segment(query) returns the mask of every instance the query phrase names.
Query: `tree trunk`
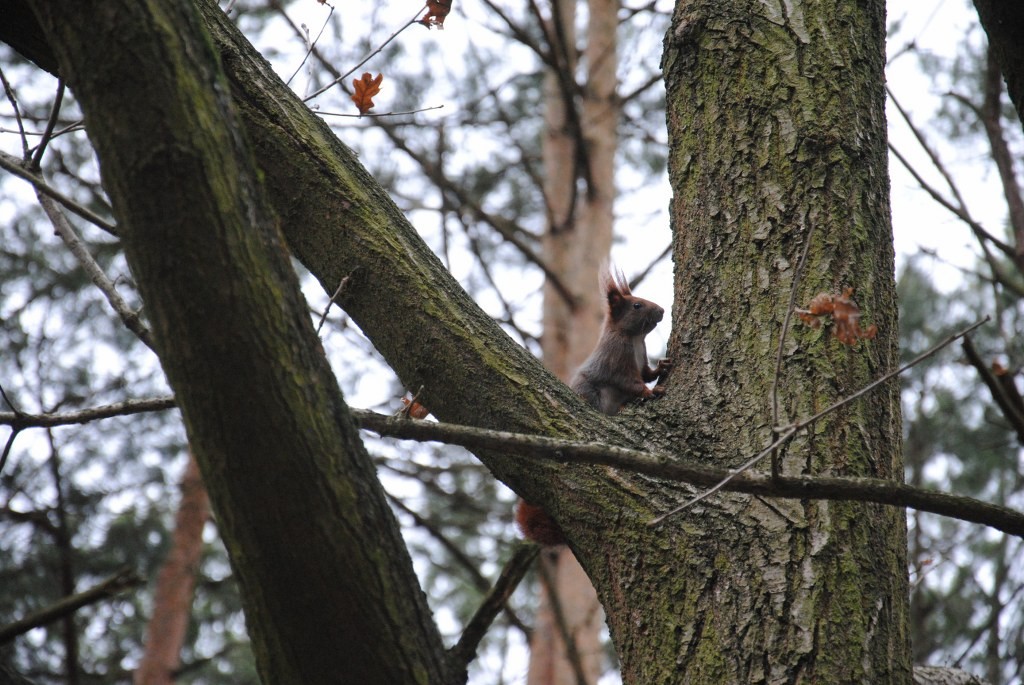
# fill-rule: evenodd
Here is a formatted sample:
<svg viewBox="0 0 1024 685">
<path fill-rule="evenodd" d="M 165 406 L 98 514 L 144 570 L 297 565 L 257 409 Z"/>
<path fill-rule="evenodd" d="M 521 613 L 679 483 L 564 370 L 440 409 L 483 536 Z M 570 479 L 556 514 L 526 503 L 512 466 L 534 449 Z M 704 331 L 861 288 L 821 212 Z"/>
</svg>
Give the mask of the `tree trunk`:
<svg viewBox="0 0 1024 685">
<path fill-rule="evenodd" d="M 706 460 L 734 467 L 772 441 L 774 428 L 810 415 L 895 367 L 898 342 L 888 184 L 883 82 L 885 25 L 883 0 L 774 3 L 696 0 L 677 2 L 663 60 L 667 83 L 676 287 L 670 355 L 676 359 L 670 403 L 700 427 L 699 439 L 688 441 Z M 910 679 L 905 518 L 901 509 L 833 502 L 785 502 L 725 494 L 679 515 L 683 527 L 664 529 L 659 545 L 685 550 L 671 567 L 648 551 L 642 564 L 673 569 L 648 629 L 663 636 L 665 659 L 651 659 L 650 644 L 630 655 L 630 639 L 619 638 L 631 682 L 906 682 Z M 810 434 L 789 444 L 779 455 L 783 474 L 865 475 L 902 480 L 899 384 L 895 379 L 871 396 L 817 422 Z M 786 338 L 777 386 L 778 414 L 773 419 L 775 360 L 801 254 L 809 240 L 810 248 L 796 291 L 798 307 L 820 292 L 837 293 L 852 286 L 867 320 L 879 325 L 878 339 L 850 347 L 839 344 L 832 330 L 793 324 Z M 635 621 L 622 621 L 640 608 L 632 601 L 609 609 L 617 636 L 635 632 Z M 672 657 L 678 670 L 671 678 L 663 664 Z M 654 598 L 652 585 L 638 595 Z"/>
<path fill-rule="evenodd" d="M 129 261 L 145 301 L 158 353 L 182 413 L 241 591 L 258 670 L 266 683 L 453 683 L 440 639 L 382 490 L 315 335 L 275 218 L 270 211 L 213 45 L 192 2 L 70 1 L 32 3 L 82 109 Z"/>
<path fill-rule="evenodd" d="M 987 35 L 991 49 L 1006 81 L 1008 93 L 1020 120 L 1024 123 L 1024 45 L 1019 38 L 1024 30 L 1024 4 L 1002 0 L 974 0 L 974 4 Z"/>
<path fill-rule="evenodd" d="M 190 618 L 196 576 L 198 572 L 203 546 L 202 532 L 210 513 L 209 500 L 201 479 L 198 464 L 190 452 L 180 486 L 181 498 L 176 517 L 171 546 L 158 577 L 153 600 L 153 608 L 147 628 L 147 634 L 143 657 L 133 676 L 134 685 L 171 685 L 175 679 L 175 673 L 181 664 L 181 652 Z"/>
</svg>

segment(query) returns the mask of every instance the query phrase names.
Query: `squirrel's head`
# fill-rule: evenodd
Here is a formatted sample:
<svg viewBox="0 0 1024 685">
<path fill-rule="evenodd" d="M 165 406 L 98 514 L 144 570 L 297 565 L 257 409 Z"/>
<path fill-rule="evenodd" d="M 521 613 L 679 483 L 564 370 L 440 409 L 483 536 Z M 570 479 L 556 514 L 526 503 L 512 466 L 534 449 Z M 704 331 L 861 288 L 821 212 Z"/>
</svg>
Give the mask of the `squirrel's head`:
<svg viewBox="0 0 1024 685">
<path fill-rule="evenodd" d="M 607 325 L 618 329 L 629 336 L 644 336 L 653 330 L 664 316 L 664 309 L 653 302 L 632 295 L 628 282 L 621 270 L 609 267 L 602 269 L 601 285 L 608 301 L 608 316 Z"/>
</svg>

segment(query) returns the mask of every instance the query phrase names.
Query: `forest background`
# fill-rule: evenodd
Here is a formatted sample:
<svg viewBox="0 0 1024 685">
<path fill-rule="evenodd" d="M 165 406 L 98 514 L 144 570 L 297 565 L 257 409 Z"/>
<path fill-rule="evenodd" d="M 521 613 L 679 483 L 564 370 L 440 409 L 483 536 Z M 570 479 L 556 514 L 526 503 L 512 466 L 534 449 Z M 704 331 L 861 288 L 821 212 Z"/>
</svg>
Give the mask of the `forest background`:
<svg viewBox="0 0 1024 685">
<path fill-rule="evenodd" d="M 542 125 L 540 68 L 529 49 L 511 39 L 508 26 L 488 4 L 456 3 L 442 31 L 410 25 L 358 70 L 385 74 L 373 113 L 415 112 L 357 119 L 347 94 L 335 87 L 311 101 L 386 188 L 464 288 L 524 346 L 540 354 L 542 272 L 500 229 L 541 233 L 545 222 L 533 166 Z M 126 562 L 149 583 L 79 610 L 72 619 L 27 633 L 4 655 L 18 671 L 40 682 L 125 682 L 141 660 L 154 583 L 170 544 L 187 455 L 177 414 L 164 412 L 122 419 L 27 432 L 14 441 L 0 477 L 0 623 L 7 623 L 120 572 Z M 971 220 L 999 236 L 1006 232 L 1008 211 L 989 141 L 974 107 L 983 91 L 987 47 L 971 5 L 950 0 L 925 8 L 919 3 L 889 3 L 890 143 L 921 179 L 892 157 L 892 198 L 901 300 L 901 350 L 905 360 L 988 313 L 997 321 L 974 337 L 987 365 L 996 360 L 1014 378 L 1020 367 L 1020 296 L 998 286 L 967 222 L 933 200 L 925 184 L 969 210 Z M 32 413 L 67 411 L 133 398 L 167 394 L 159 366 L 112 314 L 46 219 L 30 186 L 8 174 L 0 178 L 2 350 L 0 386 L 18 409 Z M 454 640 L 517 538 L 509 519 L 515 498 L 464 451 L 368 439 L 435 615 L 446 637 Z M 968 524 L 909 511 L 914 661 L 963 667 L 998 683 L 1019 683 L 1024 665 L 1024 621 L 1019 610 L 1024 582 L 1019 540 Z M 908 480 L 1021 508 L 1020 439 L 992 407 L 988 391 L 956 345 L 902 378 Z M 672 6 L 658 2 L 635 8 L 621 24 L 620 94 L 627 94 L 616 166 L 616 241 L 611 254 L 629 276 L 644 276 L 636 292 L 669 307 L 671 263 L 662 256 L 669 243 L 663 92 L 658 79 L 661 42 Z M 242 30 L 300 95 L 309 95 L 358 63 L 420 12 L 396 2 L 334 9 L 310 2 L 236 2 L 229 8 Z M 237 593 L 215 528 L 208 523 L 179 681 L 256 682 Z M 345 314 L 332 309 L 320 334 L 351 405 L 393 412 L 405 390 Z M 82 133 L 71 130 L 53 139 L 42 162 L 53 185 L 86 205 L 104 207 L 96 167 Z M 525 641 L 516 619 L 502 619 L 489 634 L 471 671 L 471 682 L 525 681 Z M 50 78 L 2 46 L 0 65 L 27 129 L 45 126 L 57 86 Z M 123 291 L 133 292 L 123 257 L 100 233 L 84 228 L 91 251 Z M 3 152 L 21 155 L 19 128 L 9 98 L 1 110 Z M 530 616 L 536 576 L 510 600 L 516 616 Z M 1003 99 L 1007 144 L 1019 160 L 1020 126 Z M 318 322 L 328 298 L 307 283 L 310 315 Z M 648 339 L 652 358 L 665 348 L 669 321 Z M 78 119 L 73 102 L 64 103 L 60 131 Z M 600 682 L 616 682 L 615 663 L 607 662 Z M 893 106 L 898 100 L 916 129 Z"/>
</svg>

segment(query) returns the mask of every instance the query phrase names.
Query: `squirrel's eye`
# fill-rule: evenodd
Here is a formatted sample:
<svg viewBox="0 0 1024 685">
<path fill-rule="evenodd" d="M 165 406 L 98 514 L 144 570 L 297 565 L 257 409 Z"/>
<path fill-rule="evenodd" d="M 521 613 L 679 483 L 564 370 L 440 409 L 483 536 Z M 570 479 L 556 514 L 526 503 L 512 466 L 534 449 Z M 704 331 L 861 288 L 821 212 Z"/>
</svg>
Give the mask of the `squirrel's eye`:
<svg viewBox="0 0 1024 685">
<path fill-rule="evenodd" d="M 633 305 L 633 308 L 637 310 L 642 308 L 643 304 L 639 302 L 635 302 Z"/>
</svg>

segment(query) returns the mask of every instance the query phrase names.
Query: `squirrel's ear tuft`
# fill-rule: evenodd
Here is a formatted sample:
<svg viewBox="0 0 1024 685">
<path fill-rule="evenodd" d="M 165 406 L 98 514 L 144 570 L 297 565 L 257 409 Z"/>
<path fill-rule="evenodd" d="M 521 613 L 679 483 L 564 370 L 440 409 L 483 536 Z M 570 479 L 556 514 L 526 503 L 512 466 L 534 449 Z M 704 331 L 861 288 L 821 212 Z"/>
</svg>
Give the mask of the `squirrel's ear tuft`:
<svg viewBox="0 0 1024 685">
<path fill-rule="evenodd" d="M 605 293 L 612 302 L 613 292 L 617 297 L 615 298 L 632 296 L 628 281 L 625 277 L 621 269 L 617 268 L 607 260 L 602 262 L 600 270 L 600 290 Z"/>
</svg>

